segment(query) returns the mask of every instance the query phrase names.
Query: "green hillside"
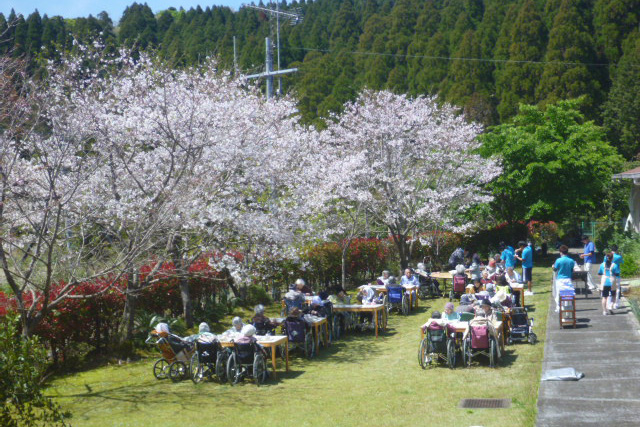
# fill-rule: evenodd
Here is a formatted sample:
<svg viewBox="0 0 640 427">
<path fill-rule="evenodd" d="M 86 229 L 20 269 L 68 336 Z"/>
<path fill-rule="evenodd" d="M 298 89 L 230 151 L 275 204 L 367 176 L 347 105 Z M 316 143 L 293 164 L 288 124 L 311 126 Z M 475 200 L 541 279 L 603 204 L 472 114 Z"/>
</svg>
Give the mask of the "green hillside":
<svg viewBox="0 0 640 427">
<path fill-rule="evenodd" d="M 281 24 L 281 67 L 299 67 L 299 72 L 284 79 L 285 90 L 297 93 L 301 113 L 308 122 L 316 123 L 350 99 L 363 87 L 392 90 L 413 95 L 437 94 L 443 99 L 461 106 L 472 119 L 491 125 L 506 121 L 517 112 L 519 103 L 544 105 L 558 100 L 583 96 L 586 116 L 604 124 L 612 142 L 626 158 L 631 159 L 638 153 L 640 145 L 640 44 L 640 0 L 329 0 L 305 1 L 280 4 L 282 10 L 298 8 L 304 17 L 300 24 Z M 185 10 L 170 9 L 154 16 L 149 6 L 134 3 L 126 9 L 116 27 L 107 14 L 70 20 L 33 13 L 27 17 L 0 16 L 0 30 L 7 31 L 1 52 L 43 59 L 56 57 L 56 50 L 72 48 L 72 35 L 83 41 L 100 32 L 110 46 L 123 45 L 144 49 L 156 49 L 161 56 L 178 66 L 194 63 L 209 55 L 218 55 L 224 67 L 233 67 L 233 37 L 236 37 L 238 67 L 249 74 L 264 69 L 264 38 L 272 33 L 275 23 L 263 12 L 245 7 L 234 13 L 230 8 L 215 6 Z"/>
</svg>

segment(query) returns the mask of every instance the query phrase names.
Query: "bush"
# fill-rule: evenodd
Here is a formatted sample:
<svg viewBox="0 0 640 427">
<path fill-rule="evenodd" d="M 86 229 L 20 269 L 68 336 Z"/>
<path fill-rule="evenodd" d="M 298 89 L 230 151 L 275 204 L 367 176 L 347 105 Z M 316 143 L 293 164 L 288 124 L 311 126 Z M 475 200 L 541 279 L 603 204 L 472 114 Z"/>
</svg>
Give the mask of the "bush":
<svg viewBox="0 0 640 427">
<path fill-rule="evenodd" d="M 271 299 L 266 290 L 262 286 L 258 285 L 252 285 L 247 288 L 246 297 L 244 303 L 247 306 L 252 307 L 256 305 L 261 304 L 267 305 L 271 303 Z"/>
<path fill-rule="evenodd" d="M 9 427 L 27 425 L 65 425 L 62 412 L 59 407 L 43 395 L 42 388 L 42 378 L 48 366 L 46 351 L 39 341 L 37 337 L 26 339 L 19 335 L 19 317 L 9 313 L 6 317 L 0 318 L 0 400 L 3 406 L 0 412 L 0 425 Z"/>
<path fill-rule="evenodd" d="M 626 233 L 615 233 L 611 239 L 609 247 L 614 244 L 618 245 L 619 253 L 624 257 L 624 262 L 621 267 L 621 277 L 633 277 L 640 274 L 640 267 L 639 263 L 640 257 L 640 235 L 637 233 L 624 232 Z"/>
</svg>

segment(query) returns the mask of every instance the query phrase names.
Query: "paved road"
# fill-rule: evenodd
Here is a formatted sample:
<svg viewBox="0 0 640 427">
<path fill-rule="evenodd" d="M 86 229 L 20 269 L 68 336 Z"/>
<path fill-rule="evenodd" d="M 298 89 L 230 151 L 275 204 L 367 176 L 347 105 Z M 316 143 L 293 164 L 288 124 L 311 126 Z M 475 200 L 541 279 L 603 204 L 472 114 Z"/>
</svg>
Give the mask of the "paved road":
<svg viewBox="0 0 640 427">
<path fill-rule="evenodd" d="M 578 325 L 576 329 L 568 328 L 560 331 L 557 313 L 553 312 L 554 303 L 550 304 L 544 360 L 542 372 L 555 368 L 572 367 L 586 375 L 578 382 L 541 382 L 539 393 L 537 426 L 640 426 L 640 325 L 628 307 L 615 311 L 615 315 L 603 316 L 600 299 L 593 295 L 586 299 L 579 294 L 576 299 Z"/>
</svg>

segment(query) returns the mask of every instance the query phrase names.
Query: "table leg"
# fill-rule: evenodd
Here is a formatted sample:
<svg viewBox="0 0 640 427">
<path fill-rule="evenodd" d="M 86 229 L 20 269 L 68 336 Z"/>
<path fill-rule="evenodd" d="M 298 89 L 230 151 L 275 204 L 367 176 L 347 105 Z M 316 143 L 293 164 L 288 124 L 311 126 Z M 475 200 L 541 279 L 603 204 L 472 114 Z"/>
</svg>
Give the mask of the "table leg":
<svg viewBox="0 0 640 427">
<path fill-rule="evenodd" d="M 285 358 L 286 368 L 286 372 L 289 372 L 289 355 L 288 338 L 285 342 L 286 360 Z"/>
<path fill-rule="evenodd" d="M 373 314 L 374 316 L 375 325 L 376 339 L 378 336 L 378 311 L 380 310 L 374 310 Z"/>
<path fill-rule="evenodd" d="M 277 346 L 273 345 L 275 346 L 271 346 L 272 366 L 273 367 L 274 379 L 278 380 L 277 379 L 276 360 L 276 354 Z"/>
<path fill-rule="evenodd" d="M 325 324 L 325 337 L 327 345 L 327 348 L 330 344 L 329 335 L 328 324 L 328 320 L 326 320 L 324 326 Z"/>
<path fill-rule="evenodd" d="M 316 352 L 318 348 L 319 350 L 320 335 L 319 337 L 320 332 L 319 328 L 321 327 L 319 325 L 315 325 L 314 327 L 316 334 Z"/>
</svg>

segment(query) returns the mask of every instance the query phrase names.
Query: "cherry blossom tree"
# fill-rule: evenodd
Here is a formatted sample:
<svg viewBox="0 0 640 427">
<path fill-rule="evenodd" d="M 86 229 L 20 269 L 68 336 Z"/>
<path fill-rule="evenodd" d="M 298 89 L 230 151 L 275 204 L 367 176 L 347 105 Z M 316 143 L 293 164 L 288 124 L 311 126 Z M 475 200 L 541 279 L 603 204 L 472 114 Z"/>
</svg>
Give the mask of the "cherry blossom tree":
<svg viewBox="0 0 640 427">
<path fill-rule="evenodd" d="M 322 132 L 321 141 L 335 155 L 325 157 L 332 165 L 333 172 L 325 175 L 328 188 L 341 188 L 341 192 L 332 192 L 320 198 L 337 198 L 345 203 L 361 204 L 373 220 L 385 226 L 397 246 L 402 268 L 407 268 L 409 261 L 409 246 L 420 230 L 444 229 L 462 231 L 473 225 L 461 219 L 466 210 L 475 204 L 488 202 L 491 198 L 483 188 L 501 172 L 494 160 L 484 159 L 477 154 L 479 126 L 469 122 L 450 105 L 438 106 L 433 98 L 419 97 L 415 99 L 385 91 L 380 92 L 366 91 L 355 101 L 346 105 L 343 113 Z M 322 199 L 318 205 L 326 203 Z"/>
<path fill-rule="evenodd" d="M 74 123 L 90 132 L 109 160 L 103 175 L 95 175 L 95 194 L 104 194 L 109 201 L 105 208 L 106 216 L 127 229 L 155 219 L 155 212 L 164 212 L 167 219 L 159 228 L 153 256 L 172 261 L 177 270 L 187 324 L 192 323 L 187 273 L 189 265 L 204 253 L 242 249 L 247 264 L 256 248 L 259 253 L 270 244 L 286 244 L 294 238 L 296 218 L 301 218 L 290 195 L 293 182 L 289 177 L 294 169 L 298 141 L 305 139 L 305 131 L 298 126 L 293 101 L 286 98 L 267 103 L 254 88 L 246 86 L 245 81 L 218 70 L 215 61 L 208 61 L 198 67 L 174 70 L 143 55 L 135 61 L 124 53 L 117 61 L 116 72 L 103 75 L 86 69 L 85 73 L 94 76 L 72 93 Z M 247 265 L 230 268 L 228 263 L 223 268 L 238 280 L 251 268 Z"/>
</svg>

